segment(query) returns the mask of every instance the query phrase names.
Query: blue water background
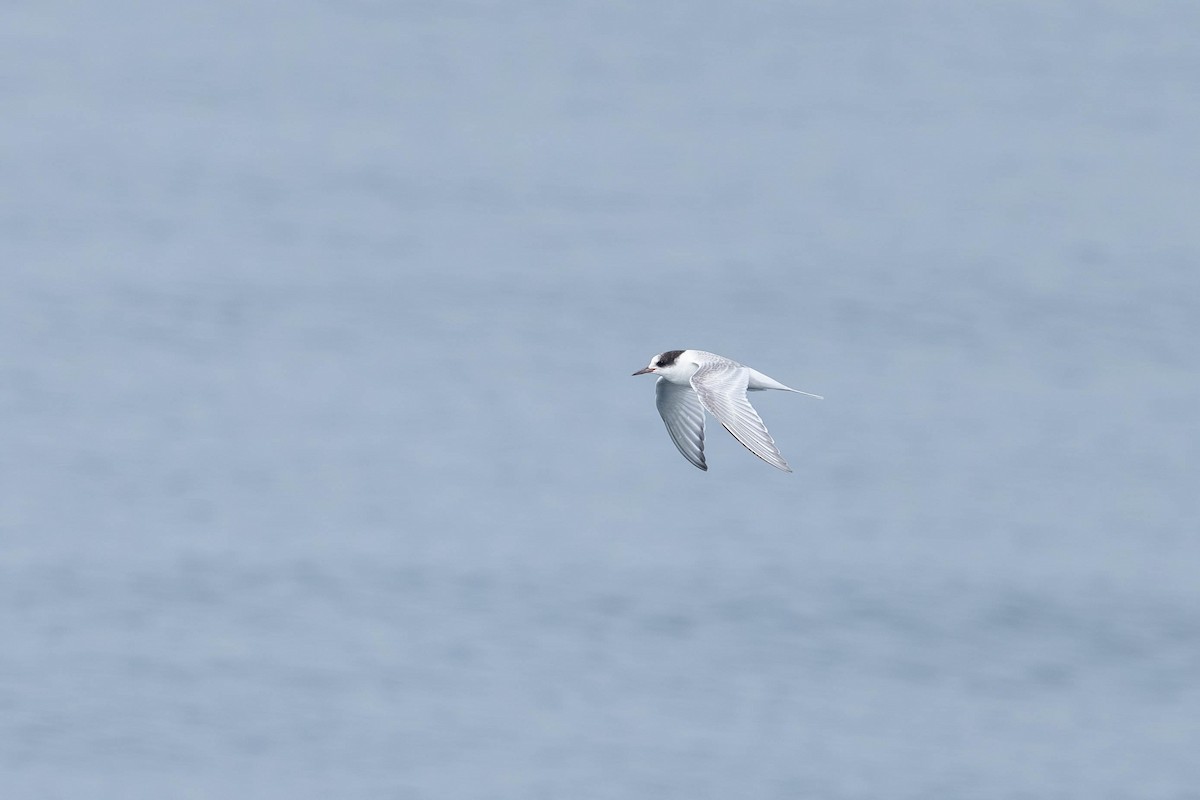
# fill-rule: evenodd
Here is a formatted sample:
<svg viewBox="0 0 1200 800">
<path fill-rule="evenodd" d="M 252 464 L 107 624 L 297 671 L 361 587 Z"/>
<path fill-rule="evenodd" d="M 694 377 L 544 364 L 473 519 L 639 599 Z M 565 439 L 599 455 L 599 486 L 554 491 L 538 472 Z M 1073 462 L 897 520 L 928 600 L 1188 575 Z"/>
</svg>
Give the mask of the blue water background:
<svg viewBox="0 0 1200 800">
<path fill-rule="evenodd" d="M 1200 798 L 1200 10 L 1193 3 L 629 2 L 42 2 L 0 7 L 0 772 L 4 798 L 533 798 L 690 800 L 744 798 Z M 679 458 L 654 411 L 651 379 L 628 377 L 658 351 L 689 346 L 723 353 L 826 400 L 770 392 L 754 398 L 795 474 L 772 471 L 719 429 L 710 432 L 707 475 Z"/>
</svg>

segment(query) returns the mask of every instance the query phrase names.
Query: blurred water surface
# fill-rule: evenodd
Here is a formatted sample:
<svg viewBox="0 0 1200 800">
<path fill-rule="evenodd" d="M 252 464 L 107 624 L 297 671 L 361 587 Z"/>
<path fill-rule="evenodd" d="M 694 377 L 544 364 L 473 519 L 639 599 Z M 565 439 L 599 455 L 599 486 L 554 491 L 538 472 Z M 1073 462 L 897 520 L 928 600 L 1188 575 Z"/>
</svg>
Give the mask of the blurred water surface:
<svg viewBox="0 0 1200 800">
<path fill-rule="evenodd" d="M 1200 504 L 1197 500 L 1200 308 L 1200 11 L 1186 3 L 700 3 L 76 3 L 51 1 L 0 8 L 3 123 L 0 134 L 0 768 L 6 797 L 785 798 L 1200 798 Z M 680 459 L 654 411 L 651 380 L 627 377 L 654 353 L 679 346 L 719 351 L 827 400 L 771 393 L 754 398 L 796 474 L 777 473 L 713 430 L 707 475 Z"/>
</svg>

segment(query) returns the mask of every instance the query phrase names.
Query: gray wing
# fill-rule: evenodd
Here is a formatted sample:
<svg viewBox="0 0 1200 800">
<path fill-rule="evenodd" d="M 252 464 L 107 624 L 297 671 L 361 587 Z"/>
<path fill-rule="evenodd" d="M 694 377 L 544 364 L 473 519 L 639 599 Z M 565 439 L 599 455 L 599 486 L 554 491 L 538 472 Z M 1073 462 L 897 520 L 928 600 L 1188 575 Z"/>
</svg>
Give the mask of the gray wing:
<svg viewBox="0 0 1200 800">
<path fill-rule="evenodd" d="M 704 438 L 705 424 L 704 411 L 696 392 L 692 388 L 672 383 L 660 377 L 656 383 L 656 406 L 676 447 L 687 460 L 699 469 L 707 471 L 704 453 Z"/>
<path fill-rule="evenodd" d="M 749 368 L 727 361 L 704 364 L 693 375 L 691 383 L 701 404 L 710 413 L 742 444 L 755 455 L 774 467 L 787 472 L 792 471 L 779 451 L 761 419 L 748 400 L 746 395 L 750 372 Z"/>
</svg>

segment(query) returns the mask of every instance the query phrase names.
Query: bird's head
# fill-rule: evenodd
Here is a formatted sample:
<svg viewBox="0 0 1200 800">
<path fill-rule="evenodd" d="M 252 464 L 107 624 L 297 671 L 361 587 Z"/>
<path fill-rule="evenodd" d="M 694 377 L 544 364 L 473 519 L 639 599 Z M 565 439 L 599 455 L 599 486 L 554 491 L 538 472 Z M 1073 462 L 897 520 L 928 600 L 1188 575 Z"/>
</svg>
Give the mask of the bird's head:
<svg viewBox="0 0 1200 800">
<path fill-rule="evenodd" d="M 668 378 L 674 377 L 674 373 L 680 371 L 683 365 L 678 363 L 679 357 L 686 351 L 680 350 L 672 350 L 655 355 L 647 366 L 632 375 L 638 375 L 652 373 L 658 374 Z"/>
</svg>

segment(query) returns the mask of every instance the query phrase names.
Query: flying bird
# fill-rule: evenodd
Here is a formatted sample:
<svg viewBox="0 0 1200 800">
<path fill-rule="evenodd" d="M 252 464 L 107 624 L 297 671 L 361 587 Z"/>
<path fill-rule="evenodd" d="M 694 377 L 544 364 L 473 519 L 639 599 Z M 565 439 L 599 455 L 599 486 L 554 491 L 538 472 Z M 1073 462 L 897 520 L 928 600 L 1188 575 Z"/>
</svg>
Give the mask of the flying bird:
<svg viewBox="0 0 1200 800">
<path fill-rule="evenodd" d="M 730 359 L 705 351 L 688 349 L 669 351 L 655 355 L 647 366 L 632 375 L 656 374 L 656 406 L 674 443 L 684 458 L 701 470 L 707 471 L 704 449 L 705 411 L 713 415 L 749 451 L 772 466 L 787 472 L 792 471 L 779 451 L 761 419 L 746 397 L 746 392 L 773 389 L 803 394 L 822 400 L 821 396 L 793 389 L 751 368 Z"/>
</svg>

